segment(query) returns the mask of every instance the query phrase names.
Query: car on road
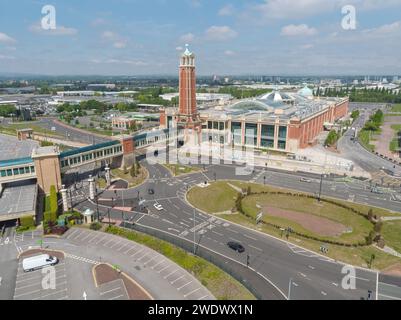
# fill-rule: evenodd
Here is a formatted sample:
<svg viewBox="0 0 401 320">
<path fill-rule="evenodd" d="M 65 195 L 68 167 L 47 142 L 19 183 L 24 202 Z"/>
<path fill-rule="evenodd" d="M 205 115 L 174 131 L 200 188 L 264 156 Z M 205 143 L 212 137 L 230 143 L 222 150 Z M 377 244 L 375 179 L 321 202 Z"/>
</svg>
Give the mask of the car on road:
<svg viewBox="0 0 401 320">
<path fill-rule="evenodd" d="M 35 270 L 50 266 L 55 266 L 58 262 L 58 258 L 56 257 L 51 256 L 47 254 L 41 254 L 43 255 L 39 255 L 23 259 L 22 265 L 23 267 L 24 272 L 34 271 Z"/>
<path fill-rule="evenodd" d="M 311 183 L 312 181 L 312 180 L 308 178 L 303 177 L 299 180 L 302 182 Z"/>
<path fill-rule="evenodd" d="M 154 206 L 156 210 L 160 211 L 164 210 L 163 206 L 161 204 L 157 203 L 155 203 Z"/>
<path fill-rule="evenodd" d="M 245 249 L 240 243 L 233 241 L 231 241 L 227 243 L 228 247 L 240 253 L 244 252 L 245 250 Z"/>
<path fill-rule="evenodd" d="M 154 189 L 150 189 L 152 188 L 148 189 L 148 194 L 150 195 L 154 195 L 155 193 Z"/>
</svg>

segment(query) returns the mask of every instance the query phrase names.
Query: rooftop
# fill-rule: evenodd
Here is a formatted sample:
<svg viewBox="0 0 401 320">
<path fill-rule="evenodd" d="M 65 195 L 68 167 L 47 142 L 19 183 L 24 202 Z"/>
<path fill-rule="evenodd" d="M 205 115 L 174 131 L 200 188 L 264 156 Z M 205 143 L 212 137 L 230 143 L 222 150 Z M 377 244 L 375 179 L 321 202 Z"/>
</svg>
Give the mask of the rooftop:
<svg viewBox="0 0 401 320">
<path fill-rule="evenodd" d="M 1 148 L 0 157 L 0 161 L 30 157 L 32 153 L 33 149 L 39 146 L 38 142 L 30 140 L 24 140 L 20 141 L 15 137 L 7 135 L 0 134 L 0 142 Z"/>
<path fill-rule="evenodd" d="M 34 214 L 36 205 L 36 194 L 37 188 L 35 182 L 27 182 L 25 181 L 16 183 L 8 184 L 2 194 L 0 201 L 0 220 L 7 220 L 14 215 Z"/>
</svg>

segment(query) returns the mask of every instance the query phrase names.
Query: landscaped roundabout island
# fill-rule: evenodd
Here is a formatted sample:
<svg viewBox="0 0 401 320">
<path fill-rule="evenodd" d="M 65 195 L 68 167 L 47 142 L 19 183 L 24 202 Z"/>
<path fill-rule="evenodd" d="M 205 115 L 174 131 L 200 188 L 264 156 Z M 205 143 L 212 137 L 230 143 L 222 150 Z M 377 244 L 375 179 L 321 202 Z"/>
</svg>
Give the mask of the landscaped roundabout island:
<svg viewBox="0 0 401 320">
<path fill-rule="evenodd" d="M 192 205 L 205 212 L 216 215 L 222 218 L 289 241 L 341 261 L 365 267 L 370 267 L 381 269 L 396 265 L 401 265 L 401 259 L 383 252 L 383 247 L 388 246 L 400 252 L 401 248 L 400 242 L 396 240 L 395 233 L 401 234 L 401 225 L 396 221 L 382 219 L 396 216 L 400 217 L 399 213 L 390 212 L 386 210 L 330 198 L 322 197 L 320 201 L 313 195 L 294 191 L 255 184 L 236 181 L 218 181 L 206 186 L 196 186 L 188 192 L 187 199 Z"/>
</svg>

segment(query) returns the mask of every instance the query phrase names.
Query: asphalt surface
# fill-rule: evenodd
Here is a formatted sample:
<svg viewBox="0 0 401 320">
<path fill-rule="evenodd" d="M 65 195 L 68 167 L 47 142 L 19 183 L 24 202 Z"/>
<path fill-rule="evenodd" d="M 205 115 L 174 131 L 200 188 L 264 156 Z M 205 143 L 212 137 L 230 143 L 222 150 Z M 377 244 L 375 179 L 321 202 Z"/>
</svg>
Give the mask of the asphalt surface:
<svg viewBox="0 0 401 320">
<path fill-rule="evenodd" d="M 352 160 L 352 161 L 365 170 L 369 172 L 376 172 L 384 169 L 393 172 L 401 177 L 401 166 L 393 163 L 378 156 L 368 151 L 355 140 L 351 140 L 355 135 L 355 129 L 358 132 L 363 128 L 365 124 L 369 119 L 370 115 L 374 113 L 372 108 L 364 108 L 366 109 L 359 108 L 360 112 L 360 117 L 355 121 L 350 129 L 339 139 L 338 144 L 338 148 L 342 155 L 348 159 Z"/>
<path fill-rule="evenodd" d="M 257 288 L 263 278 L 266 290 L 257 293 L 264 299 L 286 299 L 291 291 L 290 299 L 366 299 L 369 291 L 376 297 L 378 272 L 356 268 L 356 290 L 344 290 L 341 285 L 344 275 L 342 271 L 343 265 L 330 259 L 264 234 L 235 225 L 195 210 L 184 200 L 187 189 L 206 180 L 223 179 L 236 179 L 271 185 L 309 192 L 319 192 L 320 179 L 313 175 L 311 183 L 300 182 L 301 175 L 270 171 L 258 168 L 248 176 L 235 176 L 235 166 L 227 165 L 214 165 L 206 166 L 206 172 L 175 178 L 161 165 L 147 166 L 151 178 L 144 184 L 136 189 L 117 191 L 117 198 L 137 199 L 139 190 L 140 199 L 145 199 L 149 214 L 144 214 L 137 212 L 128 213 L 113 209 L 109 212 L 112 218 L 134 221 L 137 225 L 155 230 L 186 241 L 195 242 L 198 247 L 209 250 L 221 257 L 219 263 L 235 263 L 244 266 L 249 255 L 250 269 L 260 277 L 250 277 L 238 270 L 251 287 Z M 328 178 L 323 181 L 322 195 L 388 208 L 395 211 L 400 209 L 400 202 L 390 200 L 393 194 L 383 194 L 372 196 L 369 187 L 359 182 L 339 182 Z M 78 208 L 82 210 L 89 207 L 96 210 L 96 205 L 85 200 L 88 192 L 84 188 L 75 192 L 75 200 L 80 202 Z M 247 250 L 240 255 L 227 247 L 227 241 L 237 241 L 243 244 Z M 116 197 L 115 191 L 104 191 L 101 198 Z M 100 215 L 107 216 L 109 208 L 99 205 Z M 165 210 L 159 211 L 154 208 L 155 203 L 161 204 Z M 150 196 L 147 192 L 148 188 L 155 189 L 155 194 Z"/>
<path fill-rule="evenodd" d="M 92 268 L 96 265 L 102 263 L 109 263 L 118 267 L 145 288 L 155 299 L 172 300 L 192 299 L 197 300 L 209 300 L 214 298 L 202 284 L 190 274 L 179 266 L 155 251 L 129 240 L 113 235 L 80 228 L 72 228 L 60 238 L 43 238 L 40 230 L 19 234 L 15 233 L 15 227 L 8 225 L 5 230 L 3 235 L 0 234 L 0 300 L 83 300 L 126 299 L 121 294 L 117 294 L 117 287 L 110 288 L 96 287 L 92 274 Z M 18 259 L 18 254 L 27 250 L 40 248 L 40 240 L 43 240 L 42 247 L 51 250 L 62 250 L 66 255 L 55 267 L 56 284 L 55 288 L 43 288 L 42 282 L 44 275 L 41 270 L 25 273 L 22 269 L 22 258 Z M 115 290 L 114 294 L 111 294 L 111 290 Z"/>
</svg>

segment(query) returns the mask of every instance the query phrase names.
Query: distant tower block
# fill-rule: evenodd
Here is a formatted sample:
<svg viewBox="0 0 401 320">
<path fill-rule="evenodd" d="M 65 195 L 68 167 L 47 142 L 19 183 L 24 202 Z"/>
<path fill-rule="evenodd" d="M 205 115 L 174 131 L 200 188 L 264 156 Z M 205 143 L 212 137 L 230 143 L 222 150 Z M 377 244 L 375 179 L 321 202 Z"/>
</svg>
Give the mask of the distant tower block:
<svg viewBox="0 0 401 320">
<path fill-rule="evenodd" d="M 196 96 L 196 84 L 195 61 L 195 56 L 189 49 L 187 44 L 186 49 L 182 55 L 180 60 L 179 83 L 179 108 L 177 116 L 177 124 L 179 129 L 185 129 L 186 136 L 190 132 L 197 135 L 200 135 L 201 123 L 197 109 Z"/>
</svg>

